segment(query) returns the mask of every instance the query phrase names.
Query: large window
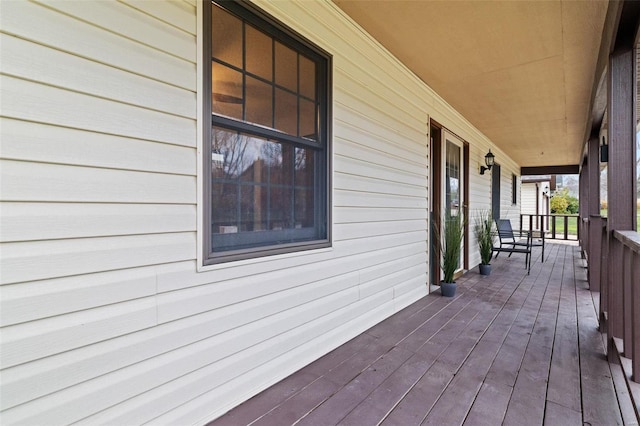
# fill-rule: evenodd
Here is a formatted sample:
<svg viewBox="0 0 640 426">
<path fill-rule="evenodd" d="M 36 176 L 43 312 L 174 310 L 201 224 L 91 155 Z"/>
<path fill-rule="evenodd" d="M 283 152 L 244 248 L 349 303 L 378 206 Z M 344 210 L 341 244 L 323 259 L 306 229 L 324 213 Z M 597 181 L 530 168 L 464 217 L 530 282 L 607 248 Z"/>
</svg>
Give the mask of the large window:
<svg viewBox="0 0 640 426">
<path fill-rule="evenodd" d="M 243 2 L 217 1 L 205 5 L 205 48 L 206 70 L 205 93 L 211 93 L 205 104 L 205 116 L 211 113 L 211 124 L 205 126 L 205 193 L 206 263 L 215 263 L 280 253 L 329 246 L 329 159 L 330 57 L 321 50 L 260 11 Z"/>
</svg>

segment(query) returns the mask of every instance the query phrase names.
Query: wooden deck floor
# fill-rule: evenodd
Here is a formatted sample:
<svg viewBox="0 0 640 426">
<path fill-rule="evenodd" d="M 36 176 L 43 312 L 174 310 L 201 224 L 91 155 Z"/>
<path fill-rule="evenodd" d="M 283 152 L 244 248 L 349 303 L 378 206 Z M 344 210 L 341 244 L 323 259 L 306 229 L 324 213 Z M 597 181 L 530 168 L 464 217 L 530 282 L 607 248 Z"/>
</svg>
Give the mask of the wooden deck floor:
<svg viewBox="0 0 640 426">
<path fill-rule="evenodd" d="M 546 260 L 541 264 L 538 253 L 527 277 L 522 256 L 499 255 L 490 277 L 483 277 L 473 270 L 460 279 L 455 299 L 442 298 L 439 293 L 429 295 L 229 412 L 210 425 L 419 425 L 622 425 L 626 401 L 617 398 L 610 366 L 604 355 L 603 340 L 597 330 L 597 316 L 577 246 L 548 244 Z M 625 419 L 624 424 L 634 424 L 635 419 Z"/>
</svg>

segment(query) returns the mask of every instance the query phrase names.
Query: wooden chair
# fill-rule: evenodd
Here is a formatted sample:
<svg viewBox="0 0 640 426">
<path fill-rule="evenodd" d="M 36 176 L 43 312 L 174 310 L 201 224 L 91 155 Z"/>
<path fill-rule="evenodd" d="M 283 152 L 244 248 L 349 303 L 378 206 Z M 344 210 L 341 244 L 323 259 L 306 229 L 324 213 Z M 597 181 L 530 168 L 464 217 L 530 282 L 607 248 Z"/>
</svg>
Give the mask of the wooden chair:
<svg viewBox="0 0 640 426">
<path fill-rule="evenodd" d="M 496 248 L 495 244 L 492 251 L 496 252 L 495 258 L 497 258 L 500 252 L 508 252 L 510 258 L 513 253 L 521 253 L 525 254 L 525 268 L 527 268 L 527 274 L 530 274 L 531 258 L 531 252 L 533 244 L 532 232 L 527 232 L 523 239 L 522 233 L 516 237 L 509 219 L 497 219 L 496 222 L 497 233 L 500 246 Z"/>
</svg>

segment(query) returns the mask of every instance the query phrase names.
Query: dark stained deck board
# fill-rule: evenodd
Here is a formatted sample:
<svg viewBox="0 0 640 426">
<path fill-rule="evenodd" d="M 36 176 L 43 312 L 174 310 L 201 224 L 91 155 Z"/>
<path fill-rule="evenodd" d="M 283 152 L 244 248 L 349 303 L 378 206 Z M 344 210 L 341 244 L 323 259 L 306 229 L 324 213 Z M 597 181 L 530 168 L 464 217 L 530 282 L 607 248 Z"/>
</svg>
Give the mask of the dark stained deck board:
<svg viewBox="0 0 640 426">
<path fill-rule="evenodd" d="M 491 425 L 501 425 L 512 393 L 512 386 L 505 385 L 500 383 L 487 383 L 485 380 L 464 422 L 464 426 Z"/>
<path fill-rule="evenodd" d="M 551 273 L 551 268 L 545 268 L 536 278 L 532 288 L 525 302 L 516 319 L 515 324 L 511 328 L 500 349 L 495 361 L 492 365 L 484 382 L 495 384 L 502 384 L 514 387 L 533 329 Z M 558 247 L 551 246 L 547 256 L 547 267 L 551 259 L 557 255 Z"/>
<path fill-rule="evenodd" d="M 478 342 L 463 364 L 450 384 L 442 395 L 437 404 L 428 414 L 423 424 L 439 425 L 444 424 L 462 424 L 475 403 L 476 398 L 482 386 L 487 373 L 495 359 L 500 347 L 512 326 L 531 290 L 531 282 L 534 278 L 529 275 L 528 279 L 524 279 L 521 283 L 504 303 L 494 306 L 484 312 L 493 317 L 488 326 L 479 338 Z"/>
<path fill-rule="evenodd" d="M 547 401 L 544 420 L 544 426 L 579 426 L 583 425 L 581 412 L 573 410 L 564 406 L 557 404 L 552 401 Z"/>
<path fill-rule="evenodd" d="M 560 249 L 558 255 L 553 258 L 551 274 L 544 293 L 534 325 L 513 390 L 504 421 L 504 425 L 518 425 L 525 419 L 532 424 L 543 424 L 548 380 L 560 292 L 559 285 L 562 278 L 564 250 Z"/>
<path fill-rule="evenodd" d="M 577 246 L 548 244 L 544 263 L 540 262 L 540 249 L 535 250 L 531 273 L 527 275 L 522 258 L 502 256 L 493 263 L 492 277 L 483 277 L 472 270 L 459 279 L 459 292 L 454 300 L 434 294 L 425 297 L 241 405 L 215 421 L 211 425 L 387 425 L 417 425 L 421 424 L 485 426 L 504 424 L 548 425 L 595 424 L 623 424 L 601 337 L 596 328 L 596 314 Z"/>
<path fill-rule="evenodd" d="M 388 379 L 383 385 L 374 392 L 345 418 L 339 423 L 347 425 L 377 424 L 385 418 L 388 413 L 407 393 L 407 389 L 411 389 L 433 363 L 442 353 L 450 350 L 452 345 L 462 342 L 462 346 L 468 346 L 468 351 L 476 344 L 474 339 L 455 340 L 457 336 L 471 324 L 482 308 L 478 305 L 470 306 L 466 299 L 470 295 L 462 296 L 457 300 L 463 299 L 464 308 L 460 310 L 450 319 L 443 324 L 437 320 L 430 322 L 432 328 L 440 327 L 435 334 L 427 333 L 432 336 L 421 346 L 412 348 L 418 353 Z M 506 283 L 497 280 L 486 288 L 488 289 L 500 286 L 504 287 Z M 448 365 L 450 371 L 455 371 L 464 360 L 464 355 L 456 365 Z M 490 298 L 499 292 L 483 291 L 483 297 Z M 414 370 L 413 379 L 406 379 L 407 370 Z M 458 348 L 453 350 L 457 353 L 466 353 Z M 404 340 L 398 347 L 403 347 Z M 405 386 L 398 386 L 399 382 Z M 479 324 L 475 320 L 474 325 Z M 450 306 L 454 305 L 453 301 Z"/>
<path fill-rule="evenodd" d="M 547 397 L 547 401 L 564 407 L 579 413 L 581 422 L 581 411 L 580 372 L 576 296 L 575 277 L 573 263 L 572 252 L 568 249 L 565 255 L 564 268 L 561 286 L 560 302 L 558 310 L 558 318 L 556 324 L 556 336 L 554 342 Z M 552 412 L 559 412 L 558 408 Z"/>
<path fill-rule="evenodd" d="M 612 380 L 611 370 L 605 355 L 605 351 L 602 336 L 598 331 L 598 322 L 591 294 L 589 290 L 585 271 L 578 266 L 575 270 L 576 278 L 576 294 L 577 302 L 581 384 L 582 396 L 583 418 L 584 424 L 591 424 L 622 425 L 622 419 Z"/>
<path fill-rule="evenodd" d="M 616 392 L 624 425 L 639 425 L 638 421 L 629 390 L 625 378 L 625 374 L 621 365 L 610 365 L 614 385 Z"/>
<path fill-rule="evenodd" d="M 362 401 L 362 397 L 370 394 L 394 371 L 400 367 L 405 361 L 411 357 L 412 353 L 399 347 L 395 347 L 386 354 L 382 356 L 373 364 L 355 379 L 351 381 L 328 399 L 320 406 L 307 416 L 301 419 L 299 425 L 337 424 L 343 419 Z"/>
</svg>

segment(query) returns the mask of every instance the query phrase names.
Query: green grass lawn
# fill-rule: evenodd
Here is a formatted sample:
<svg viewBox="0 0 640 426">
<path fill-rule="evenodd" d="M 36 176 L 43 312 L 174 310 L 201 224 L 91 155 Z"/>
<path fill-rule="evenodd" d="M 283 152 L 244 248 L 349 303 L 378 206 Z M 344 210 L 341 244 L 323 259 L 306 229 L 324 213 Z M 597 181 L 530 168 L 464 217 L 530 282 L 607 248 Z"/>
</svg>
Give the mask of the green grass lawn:
<svg viewBox="0 0 640 426">
<path fill-rule="evenodd" d="M 560 216 L 553 217 L 553 216 L 549 218 L 549 224 L 547 230 L 548 234 L 551 234 L 552 227 L 552 223 L 551 221 L 555 220 L 555 233 L 557 239 L 564 239 L 564 216 L 560 215 Z M 577 235 L 577 231 L 578 225 L 580 218 L 579 216 L 569 216 L 567 220 L 567 230 L 568 235 L 575 236 Z M 607 209 L 601 209 L 601 217 L 607 217 Z M 637 213 L 637 222 L 640 226 L 640 207 Z"/>
<path fill-rule="evenodd" d="M 607 217 L 608 210 L 606 209 L 601 209 L 601 211 L 600 212 L 602 217 Z M 638 208 L 637 211 L 637 223 L 640 224 L 640 208 Z"/>
<path fill-rule="evenodd" d="M 551 221 L 555 220 L 555 224 L 556 238 L 563 238 L 564 232 L 564 225 L 565 223 L 563 215 L 558 217 L 551 217 L 549 225 L 549 233 L 552 229 L 552 225 Z M 570 216 L 567 220 L 567 233 L 570 235 L 577 235 L 577 230 L 578 226 L 579 216 Z"/>
</svg>

